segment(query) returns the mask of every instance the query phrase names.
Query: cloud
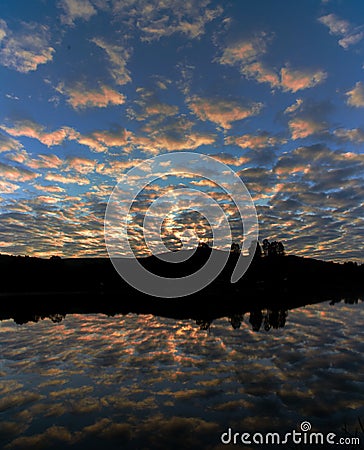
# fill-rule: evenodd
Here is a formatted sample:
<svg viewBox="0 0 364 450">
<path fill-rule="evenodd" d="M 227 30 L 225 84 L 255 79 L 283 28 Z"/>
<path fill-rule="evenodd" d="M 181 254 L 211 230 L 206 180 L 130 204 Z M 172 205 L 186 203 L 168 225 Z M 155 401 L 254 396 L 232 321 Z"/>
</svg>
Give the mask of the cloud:
<svg viewBox="0 0 364 450">
<path fill-rule="evenodd" d="M 13 193 L 17 190 L 18 190 L 20 186 L 10 182 L 1 180 L 0 183 L 0 193 L 5 194 L 9 194 Z"/>
<path fill-rule="evenodd" d="M 289 91 L 294 93 L 300 90 L 311 88 L 321 83 L 326 79 L 327 75 L 324 71 L 320 70 L 313 71 L 308 69 L 304 70 L 294 70 L 288 67 L 281 68 L 281 86 L 284 91 Z"/>
<path fill-rule="evenodd" d="M 16 137 L 21 136 L 36 139 L 44 145 L 49 146 L 59 145 L 68 140 L 75 141 L 81 145 L 85 145 L 91 150 L 97 152 L 107 152 L 109 147 L 124 147 L 124 151 L 128 152 L 132 149 L 128 147 L 132 136 L 131 133 L 123 128 L 118 128 L 111 131 L 102 130 L 94 132 L 88 135 L 83 135 L 72 128 L 66 126 L 53 131 L 48 131 L 41 125 L 29 120 L 17 121 L 13 126 L 1 125 L 0 127 L 9 134 Z M 12 146 L 20 149 L 16 152 L 7 157 L 19 163 L 24 163 L 35 168 L 56 167 L 61 164 L 61 160 L 54 155 L 39 155 L 37 160 L 30 158 L 26 151 L 21 149 L 20 144 L 4 136 L 0 135 L 0 151 L 3 145 L 4 151 Z"/>
<path fill-rule="evenodd" d="M 237 167 L 247 163 L 251 160 L 250 159 L 247 155 L 239 157 L 233 156 L 230 154 L 223 152 L 225 153 L 213 154 L 209 155 L 221 162 L 230 166 L 237 166 Z"/>
<path fill-rule="evenodd" d="M 174 133 L 172 129 L 168 130 L 168 126 L 163 129 L 157 131 L 151 136 L 146 137 L 144 136 L 134 136 L 131 143 L 145 153 L 157 154 L 164 150 L 169 151 L 194 150 L 203 145 L 209 145 L 215 142 L 215 136 L 209 134 L 190 131 L 184 132 L 182 130 L 178 130 Z"/>
<path fill-rule="evenodd" d="M 33 158 L 23 149 L 16 153 L 12 153 L 7 155 L 7 159 L 27 166 L 33 169 L 49 168 L 54 169 L 60 168 L 62 166 L 63 162 L 59 157 L 53 154 L 39 154 L 37 158 Z"/>
<path fill-rule="evenodd" d="M 225 129 L 231 129 L 231 123 L 240 120 L 256 115 L 261 111 L 263 104 L 256 102 L 243 104 L 243 103 L 231 100 L 230 100 L 195 97 L 189 98 L 188 103 L 189 107 L 198 118 L 203 121 L 208 120 L 216 124 Z"/>
<path fill-rule="evenodd" d="M 39 154 L 37 159 L 30 159 L 23 162 L 27 165 L 27 166 L 32 168 L 35 169 L 45 168 L 54 169 L 60 168 L 63 164 L 63 160 L 62 160 L 57 156 L 53 154 L 49 154 L 43 155 L 44 154 Z"/>
<path fill-rule="evenodd" d="M 47 146 L 60 145 L 64 140 L 69 139 L 75 139 L 78 134 L 75 130 L 69 127 L 63 127 L 59 129 L 52 132 L 45 131 L 45 127 L 30 120 L 22 120 L 14 123 L 13 127 L 2 125 L 1 128 L 9 134 L 16 137 L 21 136 L 37 139 L 43 144 Z"/>
<path fill-rule="evenodd" d="M 349 21 L 341 19 L 335 14 L 332 13 L 327 15 L 319 17 L 318 21 L 328 27 L 330 34 L 334 35 L 341 36 L 338 42 L 341 47 L 348 49 L 352 45 L 359 43 L 363 39 L 364 35 L 363 31 L 361 31 L 363 27 L 355 27 L 351 25 Z"/>
<path fill-rule="evenodd" d="M 99 173 L 117 178 L 128 169 L 132 168 L 138 164 L 143 161 L 140 159 L 127 159 L 129 160 L 122 161 L 118 160 L 106 163 L 102 163 L 98 165 L 96 169 L 97 173 Z M 112 192 L 108 192 L 108 194 L 110 193 Z"/>
<path fill-rule="evenodd" d="M 243 66 L 241 69 L 242 74 L 246 76 L 249 79 L 255 79 L 259 83 L 266 83 L 270 84 L 272 88 L 278 87 L 282 86 L 281 85 L 279 74 L 274 71 L 263 65 L 264 64 L 256 60 L 256 62 Z"/>
<path fill-rule="evenodd" d="M 85 135 L 80 135 L 77 140 L 79 144 L 89 147 L 89 149 L 98 153 L 105 152 L 108 150 L 106 146 L 102 144 L 99 140 L 95 138 L 90 135 L 89 136 Z"/>
<path fill-rule="evenodd" d="M 159 100 L 155 92 L 140 87 L 137 91 L 141 97 L 134 102 L 135 107 L 131 108 L 128 108 L 128 115 L 131 120 L 144 121 L 148 119 L 154 119 L 150 124 L 151 128 L 160 126 L 158 125 L 169 118 L 177 115 L 179 111 L 179 107 L 175 105 L 165 103 Z"/>
<path fill-rule="evenodd" d="M 114 131 L 97 131 L 93 132 L 91 136 L 95 139 L 108 147 L 120 147 L 125 146 L 128 142 L 131 135 L 132 134 L 122 127 Z"/>
<path fill-rule="evenodd" d="M 249 79 L 254 79 L 260 83 L 269 83 L 272 87 L 276 87 L 280 86 L 280 81 L 279 74 L 265 65 L 261 60 L 262 55 L 266 54 L 268 43 L 272 40 L 273 36 L 263 32 L 250 39 L 239 41 L 227 46 L 223 51 L 222 56 L 214 59 L 214 61 L 224 65 L 237 66 L 242 74 Z"/>
<path fill-rule="evenodd" d="M 122 147 L 124 152 L 128 153 L 133 149 L 129 146 L 131 145 L 132 134 L 125 129 L 120 127 L 114 130 L 99 130 L 92 133 L 88 135 L 78 135 L 77 142 L 82 145 L 88 146 L 91 150 L 99 153 L 103 152 L 106 153 L 110 147 Z"/>
<path fill-rule="evenodd" d="M 8 180 L 22 182 L 30 181 L 39 176 L 39 175 L 26 169 L 16 167 L 1 163 L 0 164 L 0 177 L 4 178 Z"/>
<path fill-rule="evenodd" d="M 72 436 L 71 432 L 64 427 L 56 426 L 54 425 L 46 429 L 43 433 L 35 434 L 31 436 L 22 436 L 15 439 L 6 446 L 11 449 L 13 448 L 17 449 L 18 448 L 22 449 L 31 448 L 29 449 L 38 448 L 49 448 L 60 445 L 70 444 L 72 440 Z"/>
<path fill-rule="evenodd" d="M 284 110 L 284 114 L 290 114 L 296 112 L 302 106 L 303 102 L 304 101 L 300 98 L 296 100 L 294 104 L 291 105 Z"/>
<path fill-rule="evenodd" d="M 361 82 L 357 82 L 352 90 L 346 92 L 346 96 L 348 97 L 347 104 L 351 106 L 358 107 L 364 107 L 364 84 Z"/>
<path fill-rule="evenodd" d="M 67 169 L 70 170 L 74 170 L 79 173 L 83 174 L 87 174 L 92 172 L 94 171 L 96 166 L 96 162 L 95 160 L 91 160 L 87 158 L 81 157 L 70 157 L 66 159 L 67 165 Z"/>
<path fill-rule="evenodd" d="M 33 184 L 32 186 L 38 190 L 49 193 L 60 193 L 65 192 L 65 189 L 59 186 L 51 185 L 47 185 Z"/>
<path fill-rule="evenodd" d="M 82 145 L 88 146 L 92 151 L 99 152 L 107 152 L 108 147 L 120 147 L 128 144 L 131 133 L 122 128 L 112 131 L 96 131 L 88 135 L 83 135 L 72 128 L 68 127 L 61 127 L 60 129 L 52 131 L 46 131 L 45 127 L 29 120 L 17 121 L 13 126 L 2 125 L 0 127 L 9 134 L 13 136 L 21 136 L 36 139 L 43 144 L 47 146 L 59 145 L 68 140 L 77 142 Z M 2 147 L 4 152 L 11 148 L 19 150 L 7 157 L 17 162 L 24 163 L 36 167 L 57 167 L 51 165 L 61 161 L 54 155 L 39 155 L 38 160 L 30 158 L 28 154 L 21 147 L 19 143 L 0 134 L 0 150 Z"/>
<path fill-rule="evenodd" d="M 61 20 L 63 24 L 69 25 L 73 25 L 75 21 L 79 19 L 87 21 L 93 16 L 97 14 L 97 11 L 93 5 L 89 0 L 62 0 L 60 5 L 64 11 L 64 14 L 61 15 Z"/>
<path fill-rule="evenodd" d="M 233 137 L 231 136 L 226 139 L 226 144 L 234 144 L 244 149 L 248 148 L 255 149 L 260 149 L 284 144 L 288 141 L 286 139 L 280 138 L 273 136 L 266 132 L 262 132 L 256 135 L 251 134 L 247 134 L 237 137 Z"/>
<path fill-rule="evenodd" d="M 20 143 L 14 139 L 8 137 L 0 133 L 0 153 L 3 152 L 11 151 L 16 150 L 20 150 L 22 147 L 21 143 Z"/>
<path fill-rule="evenodd" d="M 230 45 L 223 49 L 222 56 L 215 58 L 214 61 L 224 65 L 237 66 L 242 74 L 249 79 L 253 79 L 259 83 L 267 83 L 273 88 L 280 88 L 284 91 L 296 92 L 300 90 L 313 87 L 325 80 L 327 75 L 323 70 L 301 69 L 292 69 L 287 65 L 279 70 L 273 70 L 262 61 L 262 57 L 266 53 L 268 44 L 273 39 L 273 35 L 263 32 L 250 39 L 237 42 Z"/>
<path fill-rule="evenodd" d="M 320 122 L 316 122 L 315 120 L 308 118 L 295 118 L 291 120 L 288 123 L 291 134 L 292 139 L 302 139 L 317 133 L 323 132 L 326 127 L 324 123 Z"/>
<path fill-rule="evenodd" d="M 68 176 L 56 173 L 48 173 L 44 178 L 45 180 L 64 184 L 71 184 L 86 185 L 90 183 L 90 182 L 87 178 L 75 176 Z"/>
<path fill-rule="evenodd" d="M 44 397 L 37 393 L 26 391 L 19 391 L 15 393 L 9 393 L 4 397 L 0 399 L 0 412 L 2 412 L 12 408 L 17 408 L 25 405 L 31 403 L 38 401 Z"/>
<path fill-rule="evenodd" d="M 196 39 L 203 35 L 205 31 L 205 26 L 221 14 L 223 10 L 221 6 L 209 7 L 212 1 L 208 0 L 197 0 L 192 2 L 183 0 L 175 0 L 172 8 L 163 0 L 152 0 L 147 3 L 143 0 L 131 0 L 127 2 L 123 0 L 113 0 L 113 11 L 116 16 L 121 19 L 132 25 L 141 32 L 141 40 L 148 41 L 158 40 L 164 37 L 168 37 L 176 33 L 184 35 L 191 39 Z"/>
<path fill-rule="evenodd" d="M 0 43 L 5 38 L 9 31 L 6 22 L 2 19 L 0 19 Z"/>
<path fill-rule="evenodd" d="M 215 58 L 215 61 L 221 64 L 234 66 L 235 65 L 241 65 L 242 68 L 248 63 L 253 61 L 266 52 L 267 48 L 267 44 L 273 37 L 263 32 L 250 39 L 237 41 L 225 47 L 221 56 L 222 57 Z"/>
<path fill-rule="evenodd" d="M 92 42 L 105 51 L 108 57 L 111 64 L 110 73 L 115 82 L 119 85 L 123 85 L 131 82 L 130 72 L 126 68 L 127 61 L 130 56 L 130 52 L 124 48 L 117 45 L 109 44 L 100 38 L 93 38 Z"/>
<path fill-rule="evenodd" d="M 338 35 L 344 35 L 348 33 L 351 27 L 349 22 L 345 20 L 340 19 L 337 15 L 333 14 L 327 14 L 329 15 L 322 16 L 318 19 L 322 24 L 326 25 L 329 29 L 331 34 Z"/>
<path fill-rule="evenodd" d="M 22 23 L 22 29 L 15 34 L 6 27 L 6 23 L 2 20 L 0 23 L 0 60 L 2 65 L 22 73 L 27 73 L 36 70 L 40 64 L 45 64 L 53 59 L 54 48 L 49 45 L 50 40 L 49 29 L 47 26 L 36 23 Z"/>
<path fill-rule="evenodd" d="M 57 91 L 68 97 L 67 102 L 75 109 L 80 109 L 92 107 L 96 107 L 100 108 L 109 106 L 110 105 L 122 105 L 125 101 L 125 96 L 122 94 L 105 85 L 101 85 L 99 89 L 88 89 L 80 83 L 77 83 L 73 88 L 66 88 L 61 84 L 57 86 Z"/>
<path fill-rule="evenodd" d="M 364 130 L 361 128 L 347 129 L 341 128 L 337 128 L 339 129 L 334 130 L 334 135 L 341 140 L 346 141 L 352 142 L 356 144 L 360 144 L 364 143 Z"/>
</svg>

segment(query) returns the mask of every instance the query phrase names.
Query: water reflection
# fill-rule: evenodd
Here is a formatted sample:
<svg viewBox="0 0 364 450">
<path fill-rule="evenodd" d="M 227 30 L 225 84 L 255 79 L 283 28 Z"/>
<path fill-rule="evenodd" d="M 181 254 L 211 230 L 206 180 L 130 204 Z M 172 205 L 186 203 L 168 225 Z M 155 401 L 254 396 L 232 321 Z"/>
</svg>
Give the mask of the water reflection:
<svg viewBox="0 0 364 450">
<path fill-rule="evenodd" d="M 272 327 L 273 329 L 284 328 L 288 314 L 288 310 L 283 310 L 279 309 L 273 310 L 267 309 L 269 310 L 263 309 L 265 310 L 259 310 L 251 311 L 249 315 L 249 322 L 251 326 L 252 331 L 256 332 L 260 331 L 263 324 L 263 328 L 267 333 Z M 235 313 L 228 317 L 228 321 L 233 329 L 239 329 L 241 325 L 244 320 L 244 314 L 239 313 Z M 211 319 L 197 319 L 195 323 L 199 326 L 200 330 L 209 330 L 213 322 Z"/>
<path fill-rule="evenodd" d="M 12 320 L 0 321 L 0 448 L 9 449 L 165 449 L 211 449 L 228 448 L 220 444 L 220 434 L 230 426 L 237 431 L 290 431 L 304 420 L 310 420 L 315 431 L 339 433 L 344 426 L 353 434 L 358 426 L 358 417 L 364 418 L 364 387 L 362 376 L 364 370 L 363 303 L 336 303 L 332 305 L 327 302 L 289 310 L 289 321 L 286 309 L 258 309 L 211 319 L 207 311 L 205 318 L 178 320 L 150 315 L 72 315 L 58 314 L 19 326 Z"/>
</svg>

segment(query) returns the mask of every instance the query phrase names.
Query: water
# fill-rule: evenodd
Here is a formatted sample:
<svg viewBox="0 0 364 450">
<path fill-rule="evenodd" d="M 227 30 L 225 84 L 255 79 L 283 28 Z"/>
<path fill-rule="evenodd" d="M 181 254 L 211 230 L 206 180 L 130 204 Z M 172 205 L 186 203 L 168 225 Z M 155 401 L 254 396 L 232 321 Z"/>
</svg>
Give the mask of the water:
<svg viewBox="0 0 364 450">
<path fill-rule="evenodd" d="M 238 432 L 292 431 L 304 421 L 310 421 L 313 431 L 341 433 L 343 428 L 353 435 L 359 426 L 358 417 L 364 421 L 364 378 L 363 302 L 354 305 L 321 303 L 289 311 L 284 328 L 254 332 L 246 314 L 239 329 L 233 329 L 227 317 L 214 321 L 208 330 L 202 330 L 195 322 L 187 320 L 180 321 L 148 315 L 132 315 L 109 317 L 102 315 L 72 315 L 57 324 L 48 319 L 20 326 L 9 320 L 0 323 L 0 449 L 177 449 L 194 448 L 203 449 L 240 448 L 221 444 L 221 436 L 229 427 Z"/>
</svg>

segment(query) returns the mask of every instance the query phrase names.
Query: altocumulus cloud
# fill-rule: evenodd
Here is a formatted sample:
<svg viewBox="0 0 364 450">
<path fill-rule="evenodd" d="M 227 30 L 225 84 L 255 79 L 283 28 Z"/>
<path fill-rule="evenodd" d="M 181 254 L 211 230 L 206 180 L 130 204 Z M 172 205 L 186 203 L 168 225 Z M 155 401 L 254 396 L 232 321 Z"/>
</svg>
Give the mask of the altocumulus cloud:
<svg viewBox="0 0 364 450">
<path fill-rule="evenodd" d="M 16 32 L 10 31 L 7 26 L 5 21 L 1 19 L 0 26 L 0 46 L 1 64 L 19 72 L 26 73 L 36 70 L 39 65 L 52 61 L 55 49 L 50 46 L 50 34 L 49 29 L 46 25 L 42 25 L 30 22 L 26 23 L 22 23 L 20 30 Z"/>
</svg>

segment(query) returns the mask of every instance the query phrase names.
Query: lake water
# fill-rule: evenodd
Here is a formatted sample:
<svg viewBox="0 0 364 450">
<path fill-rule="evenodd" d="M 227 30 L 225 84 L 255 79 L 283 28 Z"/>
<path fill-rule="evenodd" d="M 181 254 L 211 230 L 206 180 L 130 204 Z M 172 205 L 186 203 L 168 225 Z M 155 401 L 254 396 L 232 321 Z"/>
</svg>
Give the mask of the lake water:
<svg viewBox="0 0 364 450">
<path fill-rule="evenodd" d="M 298 428 L 303 421 L 309 421 L 314 431 L 342 434 L 344 428 L 353 435 L 359 427 L 358 416 L 364 423 L 364 345 L 363 334 L 364 304 L 360 301 L 354 305 L 321 303 L 289 311 L 284 328 L 254 332 L 247 313 L 239 329 L 234 329 L 227 317 L 214 321 L 208 330 L 203 330 L 192 320 L 179 321 L 147 315 L 132 315 L 108 317 L 103 315 L 72 315 L 57 324 L 48 319 L 22 325 L 9 321 L 0 322 L 0 449 L 186 449 L 251 448 L 240 444 L 223 445 L 220 436 L 230 428 L 239 433 L 287 432 Z"/>
</svg>

